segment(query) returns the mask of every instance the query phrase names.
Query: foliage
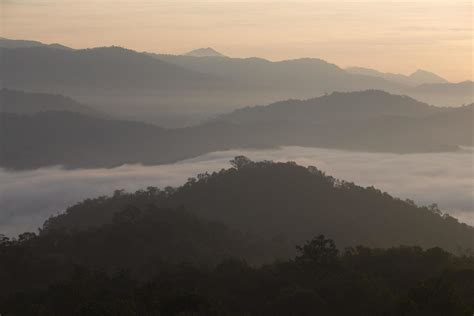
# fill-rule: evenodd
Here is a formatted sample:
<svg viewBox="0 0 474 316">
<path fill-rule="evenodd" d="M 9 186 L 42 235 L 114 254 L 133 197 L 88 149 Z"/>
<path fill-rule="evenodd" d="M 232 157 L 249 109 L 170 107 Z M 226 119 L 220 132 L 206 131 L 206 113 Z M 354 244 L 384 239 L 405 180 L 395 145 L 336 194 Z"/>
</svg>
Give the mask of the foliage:
<svg viewBox="0 0 474 316">
<path fill-rule="evenodd" d="M 293 260 L 282 261 L 262 266 L 252 266 L 239 259 L 228 259 L 213 267 L 204 267 L 191 264 L 173 264 L 162 266 L 153 276 L 140 280 L 123 271 L 95 270 L 85 267 L 75 267 L 69 276 L 50 285 L 37 288 L 27 287 L 0 296 L 0 309 L 3 315 L 211 315 L 386 315 L 471 315 L 474 311 L 474 258 L 454 256 L 438 248 L 424 250 L 414 247 L 402 247 L 387 249 L 373 249 L 360 247 L 338 254 L 332 241 L 321 235 L 299 247 L 300 254 Z"/>
<path fill-rule="evenodd" d="M 421 246 L 425 248 L 438 247 L 457 253 L 474 250 L 474 229 L 443 213 L 437 206 L 419 207 L 412 201 L 403 201 L 373 187 L 363 188 L 352 183 L 336 179 L 311 166 L 307 168 L 291 163 L 279 163 L 267 161 L 254 162 L 245 157 L 236 157 L 232 162 L 234 167 L 217 172 L 200 174 L 195 178 L 191 178 L 182 187 L 161 189 L 152 187 L 132 193 L 117 191 L 113 196 L 86 200 L 68 209 L 65 214 L 54 217 L 47 221 L 44 227 L 44 233 L 56 230 L 74 231 L 87 229 L 112 222 L 116 213 L 130 206 L 143 210 L 152 205 L 158 208 L 184 208 L 203 218 L 222 223 L 233 229 L 259 236 L 263 239 L 277 241 L 288 250 L 319 233 L 331 236 L 341 248 L 360 245 L 375 247 L 389 247 L 401 245 Z"/>
<path fill-rule="evenodd" d="M 245 157 L 235 157 L 232 168 L 191 178 L 183 187 L 162 189 L 151 187 L 132 193 L 117 189 L 112 196 L 86 200 L 68 209 L 66 213 L 50 218 L 39 233 L 24 233 L 12 239 L 0 234 L 0 312 L 4 315 L 254 315 L 471 315 L 474 311 L 474 258 L 467 252 L 459 252 L 457 246 L 472 249 L 473 229 L 442 213 L 437 206 L 419 207 L 413 202 L 396 199 L 372 187 L 364 188 L 328 176 L 314 167 L 304 168 L 293 163 L 253 162 Z M 314 237 L 315 232 L 323 233 Z"/>
</svg>

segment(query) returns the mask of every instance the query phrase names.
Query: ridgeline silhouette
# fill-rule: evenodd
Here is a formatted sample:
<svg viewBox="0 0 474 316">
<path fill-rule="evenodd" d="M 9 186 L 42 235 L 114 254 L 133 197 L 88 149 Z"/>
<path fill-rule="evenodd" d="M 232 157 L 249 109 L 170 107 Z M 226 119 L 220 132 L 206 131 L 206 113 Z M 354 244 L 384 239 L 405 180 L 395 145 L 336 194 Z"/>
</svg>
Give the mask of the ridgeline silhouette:
<svg viewBox="0 0 474 316">
<path fill-rule="evenodd" d="M 181 127 L 249 104 L 266 104 L 290 98 L 304 99 L 337 91 L 346 92 L 370 89 L 378 89 L 392 93 L 409 95 L 422 101 L 440 106 L 468 104 L 473 102 L 472 81 L 461 83 L 446 83 L 436 75 L 420 70 L 409 76 L 405 76 L 409 82 L 401 82 L 399 76 L 384 76 L 365 71 L 354 73 L 317 58 L 304 58 L 274 62 L 259 58 L 200 57 L 181 55 L 169 55 L 140 52 L 118 47 L 101 47 L 89 49 L 61 49 L 55 46 L 26 44 L 21 41 L 4 40 L 0 45 L 2 76 L 2 86 L 11 89 L 68 95 L 99 110 L 129 119 L 144 121 L 168 127 Z M 429 89 L 420 85 L 434 83 L 439 85 Z"/>
<path fill-rule="evenodd" d="M 473 105 L 456 108 L 439 108 L 422 103 L 408 97 L 393 95 L 380 91 L 371 90 L 362 92 L 338 93 L 304 101 L 290 100 L 264 106 L 241 109 L 195 126 L 173 129 L 166 129 L 145 123 L 93 117 L 79 113 L 52 111 L 27 116 L 8 113 L 0 114 L 1 122 L 0 143 L 2 147 L 0 166 L 13 169 L 30 169 L 55 165 L 61 165 L 67 168 L 113 167 L 128 163 L 141 163 L 147 165 L 169 163 L 215 151 L 239 148 L 272 148 L 280 146 L 304 146 L 376 152 L 388 152 L 405 153 L 455 151 L 461 146 L 472 146 Z M 14 108 L 14 104 L 6 107 Z M 64 107 L 66 111 L 72 108 Z"/>
<path fill-rule="evenodd" d="M 283 245 L 287 242 L 293 245 L 309 238 L 317 232 L 330 236 L 342 247 L 360 245 L 379 247 L 388 247 L 402 245 L 415 245 L 425 247 L 441 247 L 453 252 L 469 250 L 474 250 L 474 229 L 441 212 L 436 206 L 418 207 L 413 202 L 397 199 L 373 187 L 363 188 L 351 183 L 332 178 L 314 167 L 305 168 L 292 163 L 254 162 L 244 157 L 237 157 L 233 162 L 234 168 L 208 174 L 202 174 L 190 179 L 181 187 L 164 189 L 150 188 L 146 191 L 139 191 L 134 194 L 118 192 L 114 197 L 89 200 L 71 207 L 64 214 L 53 217 L 46 222 L 43 228 L 44 233 L 57 230 L 76 231 L 84 230 L 113 222 L 116 212 L 130 205 L 142 210 L 151 205 L 160 208 L 172 208 L 183 207 L 206 219 L 221 222 L 234 229 L 259 235 L 268 240 L 279 239 Z"/>
</svg>

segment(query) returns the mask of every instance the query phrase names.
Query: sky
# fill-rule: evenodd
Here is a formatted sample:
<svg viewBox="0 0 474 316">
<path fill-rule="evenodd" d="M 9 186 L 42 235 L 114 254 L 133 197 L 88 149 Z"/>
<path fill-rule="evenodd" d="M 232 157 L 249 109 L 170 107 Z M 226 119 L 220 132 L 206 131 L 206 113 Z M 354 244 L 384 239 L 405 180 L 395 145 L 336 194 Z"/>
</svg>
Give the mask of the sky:
<svg viewBox="0 0 474 316">
<path fill-rule="evenodd" d="M 274 60 L 308 57 L 320 58 L 344 67 L 353 66 L 369 67 L 383 71 L 408 74 L 418 69 L 430 70 L 454 82 L 473 79 L 473 0 L 364 0 L 360 1 L 348 0 L 220 0 L 80 0 L 0 0 L 1 36 L 6 38 L 39 40 L 48 43 L 58 42 L 76 48 L 117 45 L 140 51 L 177 54 L 201 47 L 212 47 L 225 54 L 234 57 L 247 57 L 256 56 Z"/>
<path fill-rule="evenodd" d="M 401 199 L 410 198 L 420 205 L 438 204 L 441 210 L 454 216 L 462 222 L 474 225 L 474 171 L 472 157 L 474 148 L 467 148 L 458 152 L 416 154 L 367 153 L 315 148 L 293 147 L 284 147 L 279 149 L 265 150 L 234 150 L 211 153 L 174 164 L 155 166 L 126 165 L 111 169 L 88 169 L 66 170 L 59 167 L 43 168 L 29 171 L 11 172 L 0 169 L 0 231 L 12 237 L 26 231 L 36 231 L 49 216 L 63 212 L 68 207 L 86 198 L 92 198 L 101 195 L 110 195 L 116 189 L 124 189 L 131 192 L 151 186 L 165 187 L 182 185 L 188 178 L 207 171 L 211 172 L 230 167 L 229 160 L 238 155 L 244 155 L 254 160 L 292 161 L 305 166 L 312 165 L 332 176 L 364 186 L 373 186 Z"/>
</svg>

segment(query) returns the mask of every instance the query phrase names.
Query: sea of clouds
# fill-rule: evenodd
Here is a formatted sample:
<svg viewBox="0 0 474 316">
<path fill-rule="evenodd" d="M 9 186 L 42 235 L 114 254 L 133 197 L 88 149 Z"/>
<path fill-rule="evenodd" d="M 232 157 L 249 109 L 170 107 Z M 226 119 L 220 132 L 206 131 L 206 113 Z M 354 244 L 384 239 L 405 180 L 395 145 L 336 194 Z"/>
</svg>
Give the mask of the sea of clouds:
<svg viewBox="0 0 474 316">
<path fill-rule="evenodd" d="M 133 191 L 150 186 L 164 187 L 169 185 L 174 186 L 183 184 L 188 178 L 207 171 L 216 171 L 230 166 L 229 160 L 238 155 L 244 155 L 254 160 L 292 161 L 305 166 L 312 165 L 337 178 L 347 180 L 363 186 L 374 186 L 397 197 L 411 199 L 422 205 L 437 203 L 442 210 L 469 224 L 474 226 L 474 183 L 473 148 L 465 148 L 459 152 L 445 153 L 411 154 L 366 153 L 314 148 L 291 147 L 269 150 L 236 150 L 210 153 L 199 157 L 174 164 L 156 166 L 126 165 L 111 169 L 91 169 L 65 170 L 61 167 L 45 168 L 29 171 L 13 172 L 0 169 L 0 233 L 13 236 L 25 231 L 36 231 L 49 216 L 63 212 L 68 207 L 86 198 L 109 195 L 116 189 L 123 189 Z"/>
</svg>

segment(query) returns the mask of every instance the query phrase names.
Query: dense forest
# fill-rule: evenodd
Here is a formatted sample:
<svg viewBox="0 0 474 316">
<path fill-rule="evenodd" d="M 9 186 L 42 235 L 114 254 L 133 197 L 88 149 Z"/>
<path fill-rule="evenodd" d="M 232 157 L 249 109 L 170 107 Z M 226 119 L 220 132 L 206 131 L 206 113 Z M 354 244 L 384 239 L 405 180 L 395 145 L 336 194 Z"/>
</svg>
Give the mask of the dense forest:
<svg viewBox="0 0 474 316">
<path fill-rule="evenodd" d="M 47 258 L 34 258 L 36 270 L 22 270 L 24 261 L 35 247 L 46 246 L 48 242 L 39 239 L 44 237 L 26 236 L 17 241 L 3 241 L 0 245 L 2 260 L 0 307 L 3 315 L 197 315 L 375 315 L 419 316 L 448 315 L 471 316 L 474 310 L 474 257 L 454 256 L 438 248 L 423 250 L 417 247 L 399 247 L 387 249 L 371 249 L 362 246 L 338 251 L 333 241 L 320 235 L 297 247 L 297 253 L 294 259 L 275 262 L 261 266 L 254 266 L 239 258 L 228 258 L 213 266 L 204 266 L 189 262 L 174 264 L 153 264 L 154 273 L 147 278 L 139 279 L 126 270 L 117 271 L 92 269 L 84 265 L 71 265 L 66 261 L 61 261 L 62 247 L 57 245 L 56 253 Z M 56 270 L 70 269 L 68 276 L 58 281 Z M 14 290 L 9 286 L 25 281 L 25 276 L 30 276 L 24 287 Z M 61 239 L 49 240 L 49 247 L 62 243 Z M 124 239 L 116 239 L 116 247 L 120 247 Z M 34 286 L 39 280 L 45 280 L 40 286 Z M 161 252 L 162 257 L 167 257 L 168 252 Z M 17 280 L 14 276 L 24 276 Z"/>
<path fill-rule="evenodd" d="M 43 232 L 60 231 L 82 231 L 113 222 L 116 212 L 130 205 L 142 211 L 151 206 L 171 209 L 183 207 L 203 218 L 223 223 L 244 233 L 257 234 L 267 240 L 272 240 L 290 248 L 318 233 L 330 236 L 342 247 L 361 245 L 376 247 L 388 247 L 402 245 L 414 245 L 426 248 L 438 246 L 456 253 L 474 250 L 474 228 L 459 222 L 433 205 L 426 207 L 418 207 L 411 200 L 403 201 L 372 187 L 364 188 L 349 182 L 338 180 L 326 175 L 315 167 L 306 168 L 292 163 L 254 162 L 244 157 L 238 157 L 232 162 L 235 167 L 210 174 L 200 174 L 179 188 L 150 189 L 133 193 L 118 191 L 111 197 L 103 197 L 85 201 L 69 208 L 65 213 L 51 218 L 44 225 Z"/>
<path fill-rule="evenodd" d="M 471 315 L 474 310 L 474 265 L 473 251 L 474 229 L 441 212 L 436 206 L 418 207 L 413 202 L 396 199 L 374 188 L 365 188 L 330 177 L 314 167 L 301 167 L 293 163 L 254 162 L 243 156 L 231 160 L 232 168 L 191 178 L 182 187 L 148 188 L 130 194 L 118 189 L 112 196 L 88 199 L 47 220 L 38 233 L 26 232 L 13 239 L 0 235 L 0 311 L 5 315 L 313 315 L 318 313 L 328 315 Z"/>
</svg>

